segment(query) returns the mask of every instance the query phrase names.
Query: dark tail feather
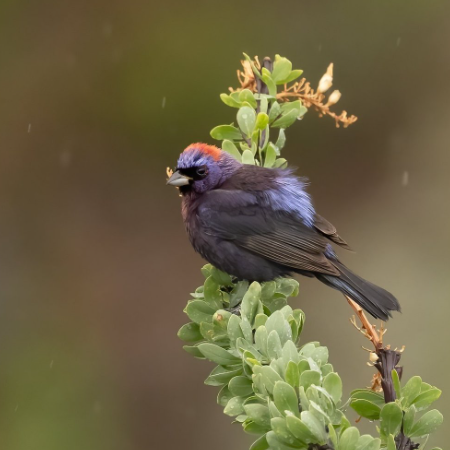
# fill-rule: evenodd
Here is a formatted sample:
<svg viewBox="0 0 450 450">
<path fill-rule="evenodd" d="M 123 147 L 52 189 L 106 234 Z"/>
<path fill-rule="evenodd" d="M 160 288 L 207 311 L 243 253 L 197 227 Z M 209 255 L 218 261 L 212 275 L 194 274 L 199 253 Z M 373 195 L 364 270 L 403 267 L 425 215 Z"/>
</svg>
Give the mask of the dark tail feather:
<svg viewBox="0 0 450 450">
<path fill-rule="evenodd" d="M 400 311 L 400 306 L 396 298 L 389 292 L 367 281 L 353 273 L 345 266 L 337 261 L 332 261 L 333 265 L 338 269 L 341 274 L 340 276 L 336 276 L 321 274 L 315 274 L 318 279 L 325 284 L 333 288 L 338 290 L 353 300 L 374 317 L 386 321 L 391 315 L 391 311 Z"/>
</svg>

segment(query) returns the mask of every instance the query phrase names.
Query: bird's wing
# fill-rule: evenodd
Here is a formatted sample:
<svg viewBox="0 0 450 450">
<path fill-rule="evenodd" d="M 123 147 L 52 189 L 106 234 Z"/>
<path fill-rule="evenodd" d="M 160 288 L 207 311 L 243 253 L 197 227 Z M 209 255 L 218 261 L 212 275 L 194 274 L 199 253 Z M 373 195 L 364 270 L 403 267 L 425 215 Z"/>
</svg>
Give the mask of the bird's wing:
<svg viewBox="0 0 450 450">
<path fill-rule="evenodd" d="M 318 231 L 324 235 L 333 242 L 342 247 L 348 250 L 351 250 L 351 248 L 338 234 L 336 229 L 334 225 L 333 225 L 321 216 L 316 213 L 314 220 L 314 226 Z"/>
<path fill-rule="evenodd" d="M 339 275 L 338 271 L 325 255 L 328 244 L 327 239 L 313 228 L 307 226 L 299 218 L 292 214 L 287 214 L 274 210 L 268 205 L 261 206 L 259 197 L 253 193 L 241 191 L 223 190 L 218 189 L 204 195 L 198 209 L 198 218 L 205 233 L 231 241 L 238 246 L 279 264 L 298 270 L 334 275 Z"/>
</svg>

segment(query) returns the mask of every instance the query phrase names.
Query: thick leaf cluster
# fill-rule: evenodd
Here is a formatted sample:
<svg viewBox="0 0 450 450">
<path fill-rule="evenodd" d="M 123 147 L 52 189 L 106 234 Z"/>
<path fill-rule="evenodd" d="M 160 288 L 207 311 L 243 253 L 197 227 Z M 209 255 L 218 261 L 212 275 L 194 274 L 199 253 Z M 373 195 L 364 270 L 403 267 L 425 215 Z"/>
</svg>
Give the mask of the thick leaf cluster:
<svg viewBox="0 0 450 450">
<path fill-rule="evenodd" d="M 198 358 L 205 358 L 217 364 L 204 383 L 219 387 L 218 403 L 224 407 L 224 413 L 235 418 L 248 433 L 260 435 L 252 446 L 252 450 L 293 448 L 306 450 L 310 444 L 324 445 L 328 443 L 337 449 L 347 449 L 352 442 L 359 445 L 358 450 L 368 449 L 375 450 L 380 448 L 380 439 L 374 439 L 369 436 L 360 436 L 358 430 L 350 424 L 341 410 L 342 384 L 339 376 L 328 361 L 328 349 L 315 342 L 297 346 L 304 323 L 304 314 L 300 309 L 293 310 L 287 303 L 287 298 L 298 294 L 298 283 L 292 279 L 282 279 L 266 283 L 232 282 L 231 277 L 208 264 L 201 270 L 206 278 L 204 285 L 198 288 L 185 308 L 186 313 L 192 321 L 180 328 L 179 337 L 190 344 L 183 348 Z M 240 315 L 231 312 L 240 303 Z"/>
<path fill-rule="evenodd" d="M 403 387 L 399 381 L 397 372 L 394 370 L 392 374 L 395 382 L 395 388 L 397 401 L 385 404 L 383 395 L 370 390 L 362 389 L 352 391 L 350 405 L 359 415 L 373 421 L 380 421 L 379 431 L 382 442 L 390 450 L 396 450 L 395 438 L 401 430 L 404 435 L 412 440 L 423 439 L 427 441 L 430 434 L 434 432 L 443 422 L 443 416 L 438 410 L 432 410 L 425 413 L 417 420 L 415 415 L 426 410 L 441 396 L 441 390 L 426 383 L 418 376 L 411 377 Z"/>
</svg>

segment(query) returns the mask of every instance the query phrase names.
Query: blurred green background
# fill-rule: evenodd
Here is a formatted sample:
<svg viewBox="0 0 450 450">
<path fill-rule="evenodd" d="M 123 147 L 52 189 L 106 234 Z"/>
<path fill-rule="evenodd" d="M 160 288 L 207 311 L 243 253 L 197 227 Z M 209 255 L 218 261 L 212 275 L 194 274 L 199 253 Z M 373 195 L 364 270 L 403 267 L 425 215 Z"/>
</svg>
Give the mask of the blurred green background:
<svg viewBox="0 0 450 450">
<path fill-rule="evenodd" d="M 334 223 L 357 253 L 342 255 L 347 265 L 396 294 L 404 309 L 388 326 L 387 341 L 398 347 L 406 343 L 405 376 L 417 375 L 445 390 L 437 406 L 450 421 L 448 374 L 450 369 L 447 345 L 449 341 L 450 159 L 450 52 L 449 1 L 246 1 L 130 1 L 2 0 L 0 8 L 0 226 L 0 357 L 0 448 L 6 450 L 46 450 L 245 449 L 252 440 L 215 405 L 216 389 L 202 385 L 212 365 L 195 360 L 183 351 L 175 333 L 186 320 L 182 310 L 190 293 L 202 280 L 199 270 L 203 262 L 192 250 L 183 230 L 176 190 L 165 186 L 165 167 L 174 165 L 179 152 L 192 141 L 210 141 L 209 130 L 216 125 L 233 121 L 233 110 L 220 103 L 219 94 L 234 85 L 242 51 L 263 56 L 279 53 L 289 58 L 315 86 L 330 61 L 335 63 L 335 87 L 344 94 L 338 106 L 360 117 L 349 129 L 335 129 L 333 120 L 310 113 L 289 132 L 284 156 L 312 181 L 310 189 L 319 212 Z M 317 282 L 302 278 L 300 296 L 292 304 L 305 310 L 307 318 L 305 340 L 319 340 L 330 348 L 331 360 L 343 378 L 346 391 L 369 384 L 373 370 L 366 366 L 367 354 L 359 348 L 366 343 L 348 322 L 351 312 L 342 296 Z M 444 448 L 450 436 L 445 424 L 431 442 Z"/>
</svg>

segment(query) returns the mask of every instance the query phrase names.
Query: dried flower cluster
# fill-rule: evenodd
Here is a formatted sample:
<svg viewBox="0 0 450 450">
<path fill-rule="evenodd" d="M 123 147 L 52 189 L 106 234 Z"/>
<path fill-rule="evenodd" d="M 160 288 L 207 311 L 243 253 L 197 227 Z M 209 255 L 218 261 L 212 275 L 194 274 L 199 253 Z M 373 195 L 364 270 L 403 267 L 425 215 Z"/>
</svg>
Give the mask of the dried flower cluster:
<svg viewBox="0 0 450 450">
<path fill-rule="evenodd" d="M 331 87 L 333 83 L 333 64 L 331 63 L 328 67 L 326 72 L 319 81 L 317 90 L 313 89 L 308 81 L 304 78 L 290 85 L 284 84 L 284 91 L 277 93 L 277 100 L 283 102 L 300 99 L 305 107 L 314 107 L 319 113 L 320 117 L 327 115 L 334 119 L 338 128 L 341 124 L 345 128 L 357 121 L 357 117 L 353 115 L 348 116 L 347 112 L 344 110 L 339 115 L 329 109 L 341 99 L 341 94 L 339 90 L 334 90 L 327 99 L 325 94 Z M 246 60 L 241 61 L 242 69 L 237 71 L 237 75 L 240 85 L 238 89 L 229 88 L 232 93 L 243 89 L 249 89 L 253 92 L 257 92 L 257 85 L 255 75 L 250 62 Z M 262 68 L 257 56 L 255 55 L 253 63 L 258 70 Z"/>
</svg>

